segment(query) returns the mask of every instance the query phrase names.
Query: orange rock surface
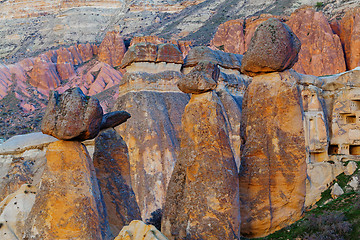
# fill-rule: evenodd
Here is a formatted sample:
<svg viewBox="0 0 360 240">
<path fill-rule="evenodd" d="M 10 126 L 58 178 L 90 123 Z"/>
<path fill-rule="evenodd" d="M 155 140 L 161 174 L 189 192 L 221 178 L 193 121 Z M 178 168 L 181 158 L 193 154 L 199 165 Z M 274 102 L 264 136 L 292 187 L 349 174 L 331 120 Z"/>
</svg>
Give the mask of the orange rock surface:
<svg viewBox="0 0 360 240">
<path fill-rule="evenodd" d="M 292 223 L 301 218 L 305 199 L 306 155 L 300 95 L 296 83 L 297 74 L 288 70 L 280 73 L 272 73 L 254 77 L 247 90 L 244 100 L 242 120 L 242 137 L 243 141 L 240 173 L 241 231 L 242 235 L 248 237 L 260 237 L 265 236 Z"/>
<path fill-rule="evenodd" d="M 102 229 L 102 212 L 100 208 L 100 194 L 93 165 L 90 157 L 86 149 L 80 142 L 70 141 L 57 141 L 49 145 L 46 154 L 47 161 L 46 168 L 42 177 L 42 182 L 36 198 L 34 206 L 26 222 L 27 229 L 25 233 L 25 239 L 92 239 L 108 239 L 105 229 Z"/>
<path fill-rule="evenodd" d="M 65 80 L 70 78 L 71 76 L 75 74 L 74 63 L 74 59 L 72 53 L 68 49 L 64 48 L 61 48 L 57 50 L 57 62 L 56 67 L 59 74 L 61 80 Z"/>
<path fill-rule="evenodd" d="M 360 7 L 353 9 L 348 11 L 340 21 L 340 38 L 343 45 L 344 50 L 346 59 L 346 62 L 348 70 L 354 69 L 355 67 L 360 66 Z"/>
<path fill-rule="evenodd" d="M 110 32 L 108 32 L 100 45 L 98 51 L 98 60 L 106 63 L 114 67 L 119 66 L 124 55 L 126 51 L 125 45 L 123 39 L 118 32 L 114 31 Z"/>
<path fill-rule="evenodd" d="M 293 69 L 300 73 L 319 76 L 326 75 L 330 75 L 346 71 L 344 55 L 340 40 L 338 36 L 334 34 L 327 20 L 322 12 L 317 12 L 311 7 L 299 9 L 292 14 L 291 15 L 289 21 L 286 22 L 300 40 L 302 45 L 299 55 L 298 62 L 293 67 Z"/>
</svg>

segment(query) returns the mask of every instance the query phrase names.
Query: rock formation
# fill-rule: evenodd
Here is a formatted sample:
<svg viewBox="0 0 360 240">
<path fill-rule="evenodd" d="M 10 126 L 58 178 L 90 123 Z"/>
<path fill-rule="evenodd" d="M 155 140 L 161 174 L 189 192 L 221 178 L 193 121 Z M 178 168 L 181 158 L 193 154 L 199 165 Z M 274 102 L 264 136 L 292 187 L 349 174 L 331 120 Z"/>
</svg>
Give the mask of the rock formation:
<svg viewBox="0 0 360 240">
<path fill-rule="evenodd" d="M 281 73 L 273 73 L 254 77 L 248 88 L 244 99 L 242 121 L 242 135 L 243 141 L 240 174 L 240 181 L 241 233 L 248 237 L 258 237 L 265 236 L 296 221 L 302 217 L 305 197 L 306 162 L 305 142 L 303 128 L 303 120 L 300 97 L 296 82 L 297 74 L 289 70 Z"/>
<path fill-rule="evenodd" d="M 260 24 L 256 30 L 250 44 L 249 48 L 243 57 L 241 68 L 242 73 L 245 73 L 252 76 L 263 73 L 281 71 L 292 67 L 298 59 L 298 55 L 301 45 L 300 41 L 287 25 L 275 19 L 270 19 Z"/>
<path fill-rule="evenodd" d="M 81 143 L 73 141 L 57 141 L 49 145 L 46 154 L 46 168 L 42 177 L 40 189 L 38 191 L 34 205 L 26 221 L 26 229 L 24 239 L 58 239 L 62 238 L 69 239 L 109 239 L 111 238 L 106 221 L 106 211 L 102 202 L 101 196 L 96 178 L 95 170 L 90 157 L 86 149 Z"/>
<path fill-rule="evenodd" d="M 294 65 L 293 69 L 300 73 L 310 74 L 318 76 L 335 74 L 346 71 L 345 59 L 339 36 L 333 33 L 329 24 L 322 12 L 316 12 L 311 6 L 306 8 L 302 8 L 294 12 L 286 23 L 298 37 L 300 39 L 302 48 L 299 53 L 299 61 Z"/>
<path fill-rule="evenodd" d="M 128 226 L 124 226 L 117 237 L 116 236 L 115 240 L 143 240 L 147 239 L 152 240 L 167 240 L 167 238 L 158 230 L 152 225 L 148 225 L 141 221 L 132 221 Z"/>
<path fill-rule="evenodd" d="M 110 32 L 107 32 L 106 35 L 98 49 L 98 57 L 101 62 L 104 62 L 108 64 L 113 67 L 119 66 L 120 65 L 126 51 L 125 45 L 123 39 L 118 32 L 114 31 Z"/>
<path fill-rule="evenodd" d="M 112 127 L 101 131 L 95 139 L 95 150 L 93 160 L 97 177 L 107 210 L 110 228 L 115 237 L 123 227 L 128 224 L 133 220 L 141 219 L 140 212 L 131 184 L 130 165 L 127 145 L 120 136 L 116 132 Z"/>
<path fill-rule="evenodd" d="M 194 80 L 186 87 L 186 79 L 194 76 L 191 72 L 183 80 L 182 87 L 193 93 L 191 98 L 185 109 L 182 119 L 181 143 L 180 154 L 175 166 L 168 188 L 162 223 L 162 232 L 170 239 L 235 239 L 239 238 L 240 216 L 237 170 L 227 128 L 227 120 L 220 101 L 214 91 L 210 88 L 204 93 L 203 85 L 198 85 L 199 89 L 194 89 Z M 218 72 L 216 68 L 204 68 L 210 64 L 201 64 L 197 70 L 214 77 L 213 81 L 217 82 Z"/>
<path fill-rule="evenodd" d="M 360 65 L 360 7 L 357 7 L 348 11 L 340 21 L 340 38 L 343 45 L 344 50 L 346 59 L 346 64 L 349 71 Z"/>
<path fill-rule="evenodd" d="M 66 91 L 60 95 L 56 91 L 52 92 L 49 98 L 49 102 L 44 116 L 41 129 L 43 133 L 51 135 L 59 139 L 66 140 L 70 140 L 74 139 L 83 140 L 94 138 L 99 133 L 103 115 L 103 111 L 97 99 L 92 97 L 85 96 L 79 88 L 74 88 Z"/>
</svg>

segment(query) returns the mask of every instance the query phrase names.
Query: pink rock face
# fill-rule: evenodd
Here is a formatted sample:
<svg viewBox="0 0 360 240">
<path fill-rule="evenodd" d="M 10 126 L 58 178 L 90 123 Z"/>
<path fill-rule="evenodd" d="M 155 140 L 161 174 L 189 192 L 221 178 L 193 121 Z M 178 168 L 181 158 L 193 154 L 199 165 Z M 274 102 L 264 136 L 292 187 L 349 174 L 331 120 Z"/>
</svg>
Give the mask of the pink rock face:
<svg viewBox="0 0 360 240">
<path fill-rule="evenodd" d="M 166 40 L 164 38 L 160 38 L 156 36 L 144 36 L 140 37 L 135 37 L 131 39 L 130 46 L 132 46 L 138 43 L 152 43 L 157 45 L 158 44 L 166 43 Z"/>
<path fill-rule="evenodd" d="M 79 51 L 81 57 L 84 62 L 86 62 L 92 59 L 94 54 L 93 53 L 93 47 L 88 43 L 86 44 L 79 44 L 77 47 Z"/>
<path fill-rule="evenodd" d="M 74 60 L 73 56 L 69 50 L 64 48 L 60 48 L 62 49 L 57 50 L 58 57 L 57 58 L 57 63 L 56 67 L 58 72 L 61 79 L 61 80 L 65 80 L 70 78 L 74 73 L 75 75 L 74 64 Z"/>
<path fill-rule="evenodd" d="M 1 99 L 7 95 L 7 93 L 9 86 L 13 84 L 13 81 L 11 81 L 11 75 L 10 71 L 7 66 L 3 65 L 0 65 L 0 99 Z"/>
<path fill-rule="evenodd" d="M 350 70 L 360 65 L 360 7 L 353 9 L 348 11 L 340 21 L 340 38 L 343 45 L 344 50 L 345 54 L 347 69 Z"/>
<path fill-rule="evenodd" d="M 105 62 L 106 63 L 113 67 L 119 66 L 124 55 L 126 51 L 125 45 L 123 39 L 118 32 L 114 31 L 107 33 L 100 46 L 99 45 L 98 54 L 99 61 Z"/>
<path fill-rule="evenodd" d="M 50 60 L 46 55 L 43 54 L 34 59 L 34 64 L 32 70 L 28 73 L 30 77 L 29 82 L 31 85 L 40 89 L 47 90 L 55 89 L 57 87 L 61 84 L 61 81 L 56 70 L 55 64 L 52 62 Z"/>
<path fill-rule="evenodd" d="M 327 20 L 322 12 L 316 12 L 312 7 L 308 7 L 297 10 L 293 13 L 287 23 L 296 35 L 301 40 L 302 47 L 299 53 L 299 58 L 297 63 L 293 67 L 293 69 L 300 73 L 317 76 L 330 75 L 346 71 L 345 61 L 343 51 L 339 37 L 335 34 L 333 32 Z"/>
<path fill-rule="evenodd" d="M 69 50 L 73 58 L 74 64 L 76 66 L 84 63 L 83 62 L 83 61 L 80 53 L 78 48 L 76 46 L 72 46 L 68 48 L 68 52 Z"/>
<path fill-rule="evenodd" d="M 245 50 L 245 46 L 244 25 L 244 20 L 240 19 L 235 19 L 237 20 L 231 20 L 224 23 L 219 26 L 217 31 L 214 37 L 211 41 L 211 45 L 213 45 L 219 49 L 229 53 L 244 54 Z"/>
</svg>

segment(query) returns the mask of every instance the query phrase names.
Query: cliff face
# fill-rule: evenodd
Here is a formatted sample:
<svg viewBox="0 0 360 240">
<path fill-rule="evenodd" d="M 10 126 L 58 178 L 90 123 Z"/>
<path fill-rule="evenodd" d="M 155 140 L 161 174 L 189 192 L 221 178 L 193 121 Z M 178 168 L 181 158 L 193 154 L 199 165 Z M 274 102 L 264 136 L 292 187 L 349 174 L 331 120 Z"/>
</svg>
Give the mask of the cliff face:
<svg viewBox="0 0 360 240">
<path fill-rule="evenodd" d="M 95 43 L 100 42 L 108 31 L 117 30 L 124 36 L 148 35 L 153 34 L 168 38 L 181 39 L 192 39 L 197 43 L 208 43 L 215 32 L 218 25 L 228 20 L 266 13 L 279 14 L 289 14 L 303 4 L 315 5 L 316 1 L 308 0 L 294 1 L 296 0 L 278 1 L 268 0 L 259 2 L 255 1 L 234 0 L 230 1 L 220 0 L 185 0 L 167 1 L 113 0 L 70 1 L 54 0 L 41 0 L 27 1 L 18 0 L 14 1 L 1 1 L 0 6 L 2 10 L 0 14 L 0 23 L 2 27 L 0 34 L 0 58 L 15 61 L 24 56 L 31 56 L 53 47 L 89 42 Z M 346 8 L 356 6 L 356 2 L 348 2 L 339 4 L 331 1 L 325 1 L 326 6 L 323 10 L 331 16 L 341 14 Z"/>
</svg>

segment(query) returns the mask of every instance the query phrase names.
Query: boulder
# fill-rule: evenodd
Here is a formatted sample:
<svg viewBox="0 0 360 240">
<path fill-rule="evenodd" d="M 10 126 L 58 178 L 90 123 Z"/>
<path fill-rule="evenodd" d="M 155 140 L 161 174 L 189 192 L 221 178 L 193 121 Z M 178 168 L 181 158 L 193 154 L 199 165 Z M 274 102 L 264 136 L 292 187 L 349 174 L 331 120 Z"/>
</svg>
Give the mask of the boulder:
<svg viewBox="0 0 360 240">
<path fill-rule="evenodd" d="M 317 76 L 330 75 L 346 71 L 345 59 L 339 36 L 334 34 L 326 18 L 322 12 L 317 12 L 311 7 L 297 9 L 295 12 L 291 14 L 289 21 L 286 22 L 299 39 L 302 47 L 298 55 L 299 60 L 293 67 L 293 69 L 300 73 Z"/>
<path fill-rule="evenodd" d="M 360 65 L 360 7 L 348 10 L 343 17 L 340 22 L 340 36 L 341 42 L 343 46 L 345 54 L 347 69 L 351 70 L 355 68 Z"/>
<path fill-rule="evenodd" d="M 182 115 L 181 142 L 179 157 L 176 162 L 167 191 L 165 204 L 161 227 L 164 235 L 170 239 L 238 239 L 240 235 L 240 214 L 238 182 L 237 170 L 230 142 L 225 115 L 220 101 L 215 92 L 211 91 L 201 94 L 193 94 Z"/>
<path fill-rule="evenodd" d="M 192 69 L 190 73 L 185 76 L 179 81 L 177 83 L 178 88 L 185 93 L 193 93 L 198 94 L 206 92 L 213 90 L 217 87 L 217 79 L 218 81 L 220 71 L 216 64 L 209 62 L 201 62 Z"/>
<path fill-rule="evenodd" d="M 183 64 L 183 57 L 182 53 L 178 47 L 177 45 L 166 43 L 168 44 L 162 44 L 158 45 L 157 53 L 157 57 L 156 62 L 161 62 L 172 63 Z"/>
<path fill-rule="evenodd" d="M 222 51 L 211 50 L 210 48 L 202 46 L 198 46 L 200 47 L 195 47 L 190 50 L 187 56 L 184 61 L 184 68 L 189 67 L 194 67 L 200 62 L 206 61 L 209 62 L 216 64 L 221 67 L 225 68 L 230 69 L 240 70 L 242 59 L 242 55 L 238 54 L 226 53 Z"/>
<path fill-rule="evenodd" d="M 357 164 L 353 161 L 349 161 L 344 170 L 345 175 L 352 175 L 357 169 Z"/>
<path fill-rule="evenodd" d="M 131 116 L 128 112 L 124 111 L 114 111 L 116 112 L 111 112 L 103 115 L 102 121 L 100 129 L 113 128 L 127 121 Z"/>
<path fill-rule="evenodd" d="M 118 234 L 122 227 L 130 223 L 132 220 L 141 219 L 140 211 L 131 185 L 130 165 L 127 145 L 123 140 L 121 136 L 117 134 L 113 128 L 109 128 L 102 131 L 95 139 L 95 149 L 93 157 L 94 166 L 96 170 L 96 174 L 103 197 L 105 205 L 107 210 L 110 228 L 114 236 Z"/>
<path fill-rule="evenodd" d="M 80 88 L 74 88 L 66 91 L 60 95 L 55 91 L 51 92 L 45 114 L 44 115 L 41 127 L 42 132 L 63 140 L 84 140 L 94 138 L 99 133 L 102 121 L 103 111 L 97 99 L 93 97 L 88 97 L 84 95 Z"/>
<path fill-rule="evenodd" d="M 112 32 L 107 32 L 97 51 L 99 61 L 104 62 L 108 64 L 113 67 L 119 66 L 120 65 L 126 51 L 126 49 L 123 38 L 121 37 L 119 33 L 115 31 L 110 31 Z"/>
<path fill-rule="evenodd" d="M 231 20 L 224 23 L 220 25 L 219 26 L 216 33 L 211 41 L 211 45 L 212 45 L 216 47 L 220 50 L 222 50 L 226 52 L 238 54 L 244 54 L 245 50 L 245 46 L 244 25 L 244 20 L 240 19 L 235 19 L 237 20 Z"/>
<path fill-rule="evenodd" d="M 156 62 L 157 56 L 157 45 L 150 43 L 139 43 L 130 47 L 126 53 L 125 54 L 124 58 L 122 59 L 120 67 L 124 68 L 134 62 Z"/>
<path fill-rule="evenodd" d="M 158 230 L 152 225 L 148 225 L 141 221 L 135 220 L 128 225 L 129 226 L 124 226 L 117 237 L 116 236 L 115 240 L 167 240 L 167 238 Z"/>
<path fill-rule="evenodd" d="M 276 19 L 272 18 L 260 24 L 256 30 L 249 47 L 243 58 L 241 68 L 241 72 L 252 76 L 269 72 L 283 71 L 292 67 L 296 63 L 301 46 L 300 41 L 287 25 Z"/>
<path fill-rule="evenodd" d="M 90 157 L 86 149 L 80 142 L 72 141 L 57 141 L 49 145 L 46 154 L 46 168 L 42 177 L 40 188 L 37 193 L 34 205 L 25 224 L 26 228 L 24 236 L 25 239 L 109 239 L 112 237 L 109 231 L 104 208 L 96 177 L 95 170 Z"/>
<path fill-rule="evenodd" d="M 342 195 L 343 193 L 344 195 L 344 192 L 342 188 L 340 187 L 338 183 L 335 183 L 332 188 L 331 193 L 330 193 L 332 198 L 335 199 Z"/>
<path fill-rule="evenodd" d="M 349 186 L 353 188 L 354 192 L 355 191 L 359 188 L 359 178 L 357 176 L 353 176 L 351 180 L 348 184 Z"/>
<path fill-rule="evenodd" d="M 296 82 L 298 77 L 296 73 L 288 70 L 284 72 L 255 76 L 247 89 L 244 99 L 241 123 L 242 135 L 240 182 L 241 234 L 247 237 L 260 237 L 265 236 L 295 222 L 302 217 L 305 198 L 306 160 L 306 154 L 303 124 L 303 116 L 299 91 Z"/>
</svg>

